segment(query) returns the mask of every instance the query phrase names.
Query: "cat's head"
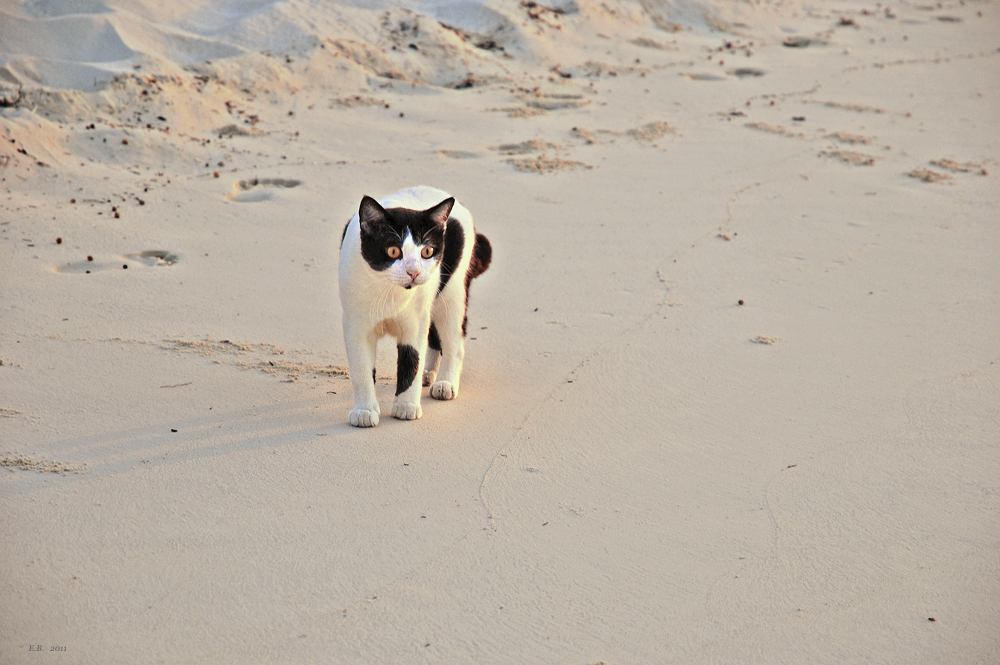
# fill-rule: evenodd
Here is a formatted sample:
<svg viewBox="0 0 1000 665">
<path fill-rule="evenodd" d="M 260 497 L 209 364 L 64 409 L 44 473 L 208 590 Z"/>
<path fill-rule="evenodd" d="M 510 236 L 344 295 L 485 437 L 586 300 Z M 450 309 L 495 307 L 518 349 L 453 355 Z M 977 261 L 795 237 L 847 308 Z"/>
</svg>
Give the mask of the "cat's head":
<svg viewBox="0 0 1000 665">
<path fill-rule="evenodd" d="M 384 208 L 372 198 L 365 196 L 362 200 L 359 211 L 362 256 L 372 269 L 383 274 L 393 283 L 406 289 L 426 283 L 440 263 L 444 247 L 445 232 L 449 216 L 455 202 L 454 198 L 449 198 L 426 210 L 420 211 L 403 208 Z"/>
</svg>

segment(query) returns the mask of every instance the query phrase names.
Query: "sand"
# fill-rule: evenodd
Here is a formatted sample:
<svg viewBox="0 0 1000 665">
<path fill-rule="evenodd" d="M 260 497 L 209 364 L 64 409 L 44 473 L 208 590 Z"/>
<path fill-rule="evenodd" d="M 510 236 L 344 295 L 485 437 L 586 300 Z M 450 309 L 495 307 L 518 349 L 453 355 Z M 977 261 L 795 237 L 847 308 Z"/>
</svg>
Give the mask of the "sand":
<svg viewBox="0 0 1000 665">
<path fill-rule="evenodd" d="M 370 3 L 53 0 L 0 5 L 0 608 L 0 663 L 608 663 L 992 663 L 1000 653 L 1000 299 L 1000 186 L 1000 8 L 989 2 L 867 4 L 846 2 L 409 2 L 372 9 Z M 446 189 L 470 209 L 495 250 L 492 267 L 472 287 L 463 392 L 453 403 L 423 398 L 423 419 L 354 430 L 336 280 L 340 232 L 364 194 L 379 197 L 417 183 Z M 393 344 L 380 346 L 378 390 L 386 411 L 394 390 Z"/>
</svg>

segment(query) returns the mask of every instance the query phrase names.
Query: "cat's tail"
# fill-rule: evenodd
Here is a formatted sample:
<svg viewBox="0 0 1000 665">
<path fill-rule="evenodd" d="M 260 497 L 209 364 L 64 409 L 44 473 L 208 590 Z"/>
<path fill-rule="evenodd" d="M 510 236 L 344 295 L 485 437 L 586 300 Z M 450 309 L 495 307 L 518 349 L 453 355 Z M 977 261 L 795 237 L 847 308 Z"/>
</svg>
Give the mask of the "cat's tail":
<svg viewBox="0 0 1000 665">
<path fill-rule="evenodd" d="M 468 279 L 473 279 L 484 273 L 489 268 L 492 257 L 492 248 L 490 242 L 483 234 L 476 233 L 473 254 L 469 268 Z"/>
</svg>

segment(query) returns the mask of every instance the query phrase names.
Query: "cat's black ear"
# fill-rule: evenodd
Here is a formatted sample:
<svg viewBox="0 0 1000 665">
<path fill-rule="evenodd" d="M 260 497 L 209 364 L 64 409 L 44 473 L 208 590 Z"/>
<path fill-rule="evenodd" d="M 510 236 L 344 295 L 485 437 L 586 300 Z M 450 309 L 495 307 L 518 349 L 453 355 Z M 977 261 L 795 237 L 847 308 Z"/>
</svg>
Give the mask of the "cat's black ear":
<svg viewBox="0 0 1000 665">
<path fill-rule="evenodd" d="M 370 235 L 374 233 L 375 228 L 385 223 L 386 219 L 386 215 L 385 211 L 380 204 L 369 196 L 364 196 L 360 205 L 359 212 L 359 218 L 362 231 Z"/>
<path fill-rule="evenodd" d="M 456 200 L 452 197 L 445 200 L 426 211 L 428 217 L 437 224 L 443 227 L 446 226 L 452 209 Z"/>
</svg>

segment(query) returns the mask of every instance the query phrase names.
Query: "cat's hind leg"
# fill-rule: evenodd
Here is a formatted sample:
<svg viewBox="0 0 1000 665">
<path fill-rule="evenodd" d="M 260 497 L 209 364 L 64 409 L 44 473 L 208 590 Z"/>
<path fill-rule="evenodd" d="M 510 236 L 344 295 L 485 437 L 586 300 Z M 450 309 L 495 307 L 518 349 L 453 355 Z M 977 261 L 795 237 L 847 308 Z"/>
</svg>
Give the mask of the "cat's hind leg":
<svg viewBox="0 0 1000 665">
<path fill-rule="evenodd" d="M 361 427 L 373 427 L 378 425 L 380 410 L 375 391 L 375 358 L 377 338 L 373 334 L 354 333 L 345 322 L 345 339 L 347 350 L 350 377 L 354 396 L 354 409 L 350 412 L 349 421 L 352 426 Z"/>
<path fill-rule="evenodd" d="M 430 388 L 431 397 L 440 400 L 449 400 L 457 397 L 464 356 L 464 339 L 465 311 L 464 294 L 458 294 L 460 298 L 454 298 L 455 293 L 449 294 L 443 292 L 435 306 L 434 319 L 441 345 L 441 354 L 440 369 Z"/>
<path fill-rule="evenodd" d="M 441 357 L 441 343 L 434 323 L 432 321 L 428 337 L 428 346 L 424 363 L 422 380 L 424 387 L 433 384 L 437 375 L 439 364 Z"/>
</svg>

